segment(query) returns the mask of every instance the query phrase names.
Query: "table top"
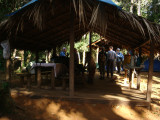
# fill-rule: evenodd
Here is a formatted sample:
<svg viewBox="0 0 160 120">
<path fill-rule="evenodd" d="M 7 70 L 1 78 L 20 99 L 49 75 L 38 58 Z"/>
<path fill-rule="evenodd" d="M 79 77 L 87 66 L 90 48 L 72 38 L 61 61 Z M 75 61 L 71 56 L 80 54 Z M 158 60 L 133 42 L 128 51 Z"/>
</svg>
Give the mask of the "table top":
<svg viewBox="0 0 160 120">
<path fill-rule="evenodd" d="M 125 64 L 124 69 L 143 69 L 145 67 L 139 66 L 141 67 L 136 66 L 126 65 Z"/>
<path fill-rule="evenodd" d="M 59 76 L 63 74 L 66 74 L 68 72 L 68 68 L 66 67 L 67 66 L 61 63 L 35 63 L 33 64 L 31 69 L 35 68 L 36 67 L 44 67 L 45 68 L 50 67 L 54 68 L 55 77 Z"/>
<path fill-rule="evenodd" d="M 35 63 L 31 66 L 34 67 L 56 67 L 54 66 L 58 63 Z"/>
</svg>

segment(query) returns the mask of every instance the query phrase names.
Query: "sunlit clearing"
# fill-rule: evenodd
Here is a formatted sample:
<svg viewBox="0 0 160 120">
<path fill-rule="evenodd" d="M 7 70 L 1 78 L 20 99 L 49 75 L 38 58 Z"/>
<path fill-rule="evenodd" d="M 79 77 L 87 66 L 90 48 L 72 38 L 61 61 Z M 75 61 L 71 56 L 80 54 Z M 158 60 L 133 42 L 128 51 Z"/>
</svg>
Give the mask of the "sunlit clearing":
<svg viewBox="0 0 160 120">
<path fill-rule="evenodd" d="M 79 112 L 78 112 L 74 109 L 73 108 L 71 109 L 70 110 L 67 114 L 67 112 L 63 110 L 63 108 L 60 104 L 52 102 L 47 106 L 46 110 L 50 115 L 55 116 L 59 119 L 57 120 L 86 120 L 88 119 L 84 118 L 83 114 Z"/>
<path fill-rule="evenodd" d="M 10 120 L 10 119 L 6 117 L 2 117 L 1 119 L 0 117 L 0 120 Z"/>
<path fill-rule="evenodd" d="M 116 100 L 114 99 L 120 100 L 129 101 L 129 99 L 124 97 L 120 97 L 111 95 L 102 95 L 104 96 L 100 96 L 107 99 L 113 99 Z"/>
</svg>

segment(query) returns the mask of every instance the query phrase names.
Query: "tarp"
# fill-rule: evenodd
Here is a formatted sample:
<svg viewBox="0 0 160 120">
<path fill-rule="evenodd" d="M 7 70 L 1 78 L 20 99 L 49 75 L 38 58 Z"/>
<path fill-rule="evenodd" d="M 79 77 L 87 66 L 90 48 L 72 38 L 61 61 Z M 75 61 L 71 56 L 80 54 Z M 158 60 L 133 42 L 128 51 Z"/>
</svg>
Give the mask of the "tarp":
<svg viewBox="0 0 160 120">
<path fill-rule="evenodd" d="M 7 16 L 11 16 L 15 14 L 19 11 L 26 7 L 27 6 L 28 6 L 38 1 L 39 0 L 32 0 L 23 6 L 18 10 L 12 13 L 7 15 Z M 121 7 L 117 5 L 111 0 L 96 0 L 98 1 L 112 5 L 118 8 L 119 9 L 121 9 Z"/>
<path fill-rule="evenodd" d="M 111 0 L 98 0 L 98 1 L 106 3 L 114 6 L 118 8 L 119 9 L 121 9 L 121 7 L 116 4 Z"/>
<path fill-rule="evenodd" d="M 156 59 L 155 61 L 154 59 L 154 64 L 153 71 L 156 72 L 160 72 L 160 61 Z M 149 67 L 149 60 L 147 60 L 144 62 L 145 68 L 141 71 L 148 71 Z"/>
</svg>

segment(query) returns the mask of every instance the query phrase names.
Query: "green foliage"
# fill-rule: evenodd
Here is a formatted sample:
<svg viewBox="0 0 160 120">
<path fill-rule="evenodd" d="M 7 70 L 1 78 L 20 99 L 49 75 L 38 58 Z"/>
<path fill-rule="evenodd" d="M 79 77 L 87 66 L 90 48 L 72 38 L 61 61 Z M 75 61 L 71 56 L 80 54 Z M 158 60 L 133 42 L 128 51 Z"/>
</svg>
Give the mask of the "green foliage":
<svg viewBox="0 0 160 120">
<path fill-rule="evenodd" d="M 17 10 L 18 9 L 27 2 L 31 1 L 29 0 L 0 0 L 0 21 L 6 18 L 6 15 Z"/>
<path fill-rule="evenodd" d="M 80 41 L 75 44 L 75 49 L 76 47 L 77 51 L 81 52 L 86 51 L 88 51 L 88 47 L 87 47 L 89 44 L 89 33 L 88 33 L 84 35 L 83 35 Z M 91 37 L 92 41 L 93 42 L 94 42 L 99 39 L 100 39 L 100 35 L 99 35 L 96 33 L 92 33 L 92 39 Z"/>
<path fill-rule="evenodd" d="M 115 2 L 120 6 L 124 8 L 123 9 L 129 12 L 130 10 L 131 5 L 133 5 L 133 13 L 137 15 L 138 3 L 138 1 L 140 1 L 140 12 L 142 17 L 144 17 L 153 22 L 160 23 L 160 0 L 137 0 L 133 0 L 133 3 L 131 3 L 131 0 L 112 0 Z"/>
<path fill-rule="evenodd" d="M 160 0 L 152 0 L 152 4 L 151 2 L 148 12 L 148 16 L 147 17 L 150 21 L 158 23 L 160 23 Z"/>
</svg>

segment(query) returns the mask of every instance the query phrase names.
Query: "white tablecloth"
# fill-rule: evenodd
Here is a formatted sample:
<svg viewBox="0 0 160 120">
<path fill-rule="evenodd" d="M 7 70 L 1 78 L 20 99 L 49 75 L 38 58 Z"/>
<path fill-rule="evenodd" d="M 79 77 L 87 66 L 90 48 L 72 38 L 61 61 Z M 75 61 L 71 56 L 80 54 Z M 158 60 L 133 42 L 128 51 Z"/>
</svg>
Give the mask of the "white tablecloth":
<svg viewBox="0 0 160 120">
<path fill-rule="evenodd" d="M 54 67 L 55 77 L 56 77 L 66 74 L 68 71 L 68 67 L 67 69 L 66 65 L 59 63 L 35 63 L 32 65 L 32 69 L 34 69 L 36 67 Z"/>
</svg>

